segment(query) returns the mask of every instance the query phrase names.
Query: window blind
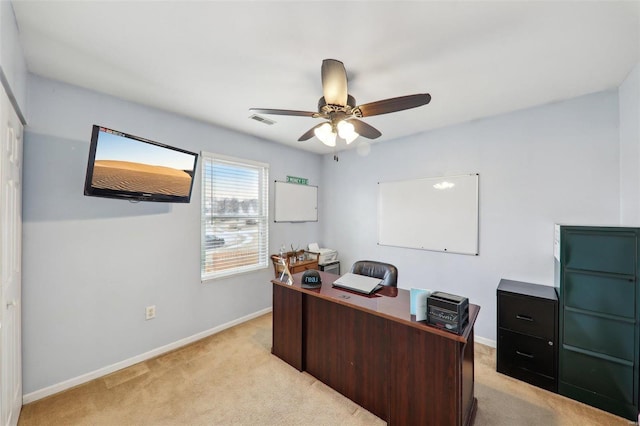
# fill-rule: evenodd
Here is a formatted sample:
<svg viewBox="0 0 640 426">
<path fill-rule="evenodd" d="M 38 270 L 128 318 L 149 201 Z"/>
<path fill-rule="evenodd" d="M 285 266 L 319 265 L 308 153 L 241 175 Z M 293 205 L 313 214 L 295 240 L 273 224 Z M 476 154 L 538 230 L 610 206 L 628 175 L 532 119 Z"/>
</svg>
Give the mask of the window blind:
<svg viewBox="0 0 640 426">
<path fill-rule="evenodd" d="M 201 156 L 202 174 L 202 200 L 201 277 L 202 281 L 268 267 L 268 184 L 269 168 L 268 164 L 203 152 Z"/>
</svg>

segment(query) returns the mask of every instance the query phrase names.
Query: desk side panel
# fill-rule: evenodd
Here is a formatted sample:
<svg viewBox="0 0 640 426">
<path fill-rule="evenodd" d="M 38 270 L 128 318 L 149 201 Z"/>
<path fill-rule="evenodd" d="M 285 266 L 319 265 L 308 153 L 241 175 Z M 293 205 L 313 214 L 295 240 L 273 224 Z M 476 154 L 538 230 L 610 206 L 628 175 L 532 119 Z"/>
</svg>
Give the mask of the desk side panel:
<svg viewBox="0 0 640 426">
<path fill-rule="evenodd" d="M 275 283 L 273 284 L 272 343 L 272 354 L 280 358 L 300 371 L 304 370 L 302 351 L 302 293 L 293 289 Z"/>
<path fill-rule="evenodd" d="M 390 396 L 390 410 L 389 425 L 460 425 L 462 420 L 461 351 L 461 343 L 434 334 L 424 332 L 415 328 L 392 323 L 389 330 L 391 348 L 404 348 L 391 351 L 389 366 Z M 467 400 L 469 390 L 465 389 Z"/>
<path fill-rule="evenodd" d="M 389 355 L 388 345 L 387 320 L 349 307 L 308 295 L 304 300 L 304 314 L 305 368 L 307 372 L 379 417 L 387 420 L 389 411 L 388 396 L 388 382 L 386 373 Z"/>
<path fill-rule="evenodd" d="M 475 419 L 477 407 L 477 401 L 474 395 L 475 390 L 474 385 L 475 364 L 474 357 L 474 330 L 472 329 L 466 344 L 460 344 L 462 352 L 463 350 L 462 359 L 461 383 L 462 391 L 462 425 L 472 425 Z"/>
</svg>

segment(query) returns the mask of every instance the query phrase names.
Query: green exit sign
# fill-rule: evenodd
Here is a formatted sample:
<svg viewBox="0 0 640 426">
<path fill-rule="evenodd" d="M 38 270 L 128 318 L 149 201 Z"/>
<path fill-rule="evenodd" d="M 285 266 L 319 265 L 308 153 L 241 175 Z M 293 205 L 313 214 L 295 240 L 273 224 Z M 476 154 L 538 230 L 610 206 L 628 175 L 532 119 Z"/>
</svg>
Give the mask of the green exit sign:
<svg viewBox="0 0 640 426">
<path fill-rule="evenodd" d="M 308 183 L 308 179 L 306 178 L 297 177 L 293 176 L 287 176 L 287 182 L 290 183 L 294 183 L 298 184 L 307 185 Z"/>
</svg>

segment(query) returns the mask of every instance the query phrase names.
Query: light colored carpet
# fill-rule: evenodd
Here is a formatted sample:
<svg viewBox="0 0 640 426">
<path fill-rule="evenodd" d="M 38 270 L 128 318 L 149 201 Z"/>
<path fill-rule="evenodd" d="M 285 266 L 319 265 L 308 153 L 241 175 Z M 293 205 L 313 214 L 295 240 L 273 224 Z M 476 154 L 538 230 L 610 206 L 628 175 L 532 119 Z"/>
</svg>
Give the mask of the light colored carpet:
<svg viewBox="0 0 640 426">
<path fill-rule="evenodd" d="M 39 425 L 317 425 L 385 425 L 383 421 L 333 390 L 306 373 L 301 373 L 270 354 L 271 340 L 271 315 L 268 314 L 161 356 L 130 367 L 61 393 L 24 406 L 19 421 L 20 426 Z M 476 343 L 475 393 L 479 403 L 475 426 L 554 425 L 630 425 L 634 423 L 580 403 L 529 385 L 495 372 L 495 350 Z"/>
</svg>

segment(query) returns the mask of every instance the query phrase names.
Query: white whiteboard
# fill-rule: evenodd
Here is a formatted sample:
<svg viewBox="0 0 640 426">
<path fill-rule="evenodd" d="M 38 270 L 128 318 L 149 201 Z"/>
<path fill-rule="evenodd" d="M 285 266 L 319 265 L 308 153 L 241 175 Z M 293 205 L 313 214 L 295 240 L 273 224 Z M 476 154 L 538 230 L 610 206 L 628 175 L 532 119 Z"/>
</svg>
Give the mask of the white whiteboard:
<svg viewBox="0 0 640 426">
<path fill-rule="evenodd" d="M 317 192 L 318 186 L 304 185 L 285 182 L 275 181 L 274 194 L 274 202 L 275 206 L 274 211 L 274 222 L 297 222 L 318 221 L 318 210 L 317 206 L 318 198 Z"/>
<path fill-rule="evenodd" d="M 428 178 L 391 182 L 380 182 L 378 190 L 378 243 L 384 245 L 478 255 L 478 225 L 479 221 L 478 174 Z"/>
</svg>

